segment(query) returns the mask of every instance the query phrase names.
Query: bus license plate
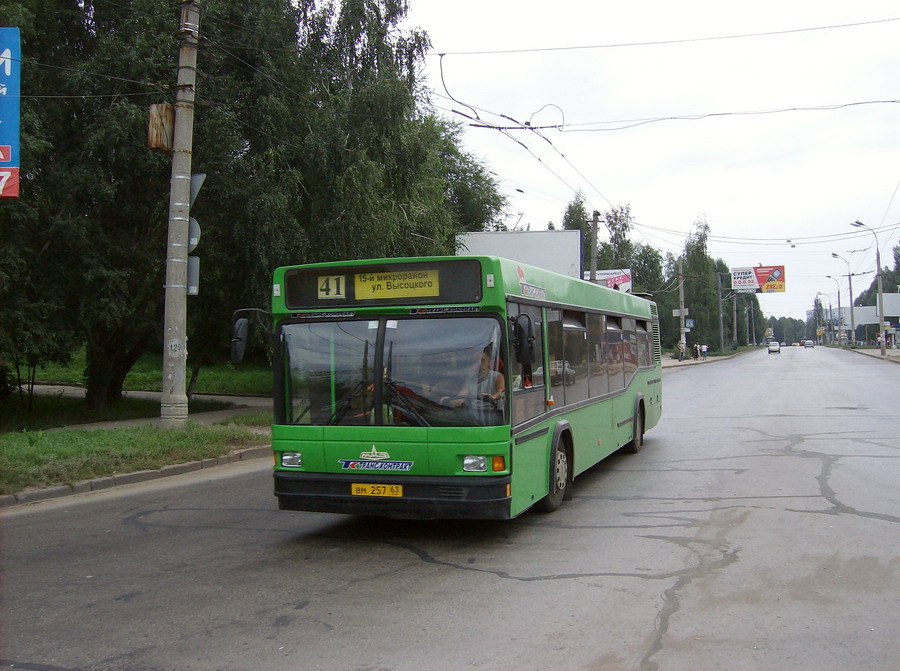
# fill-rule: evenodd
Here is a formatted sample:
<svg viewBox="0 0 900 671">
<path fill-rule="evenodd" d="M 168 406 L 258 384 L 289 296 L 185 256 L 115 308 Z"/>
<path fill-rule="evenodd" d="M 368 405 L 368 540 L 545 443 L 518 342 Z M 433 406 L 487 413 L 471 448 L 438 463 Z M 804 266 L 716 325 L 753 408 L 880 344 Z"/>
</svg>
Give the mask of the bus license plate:
<svg viewBox="0 0 900 671">
<path fill-rule="evenodd" d="M 403 497 L 403 485 L 366 484 L 351 483 L 351 494 L 358 496 L 398 497 Z"/>
</svg>

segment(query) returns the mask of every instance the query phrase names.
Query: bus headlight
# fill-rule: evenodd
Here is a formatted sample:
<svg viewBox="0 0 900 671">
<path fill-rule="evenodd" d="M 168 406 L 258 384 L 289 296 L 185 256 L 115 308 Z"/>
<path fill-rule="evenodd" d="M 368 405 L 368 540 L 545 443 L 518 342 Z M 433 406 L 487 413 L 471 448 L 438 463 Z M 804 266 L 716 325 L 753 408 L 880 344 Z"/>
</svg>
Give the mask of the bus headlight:
<svg viewBox="0 0 900 671">
<path fill-rule="evenodd" d="M 302 454 L 299 452 L 281 452 L 281 466 L 288 468 L 298 468 L 302 466 Z"/>
<path fill-rule="evenodd" d="M 487 458 L 484 456 L 466 455 L 463 460 L 463 470 L 467 472 L 486 472 L 487 468 Z"/>
</svg>

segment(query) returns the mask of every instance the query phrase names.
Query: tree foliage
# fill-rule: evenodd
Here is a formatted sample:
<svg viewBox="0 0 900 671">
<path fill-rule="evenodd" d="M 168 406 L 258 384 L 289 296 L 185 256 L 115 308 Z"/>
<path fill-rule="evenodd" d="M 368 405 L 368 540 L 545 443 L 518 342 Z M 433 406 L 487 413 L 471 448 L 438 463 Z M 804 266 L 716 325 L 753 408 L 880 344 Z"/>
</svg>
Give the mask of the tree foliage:
<svg viewBox="0 0 900 671">
<path fill-rule="evenodd" d="M 456 231 L 484 229 L 497 221 L 505 204 L 487 170 L 461 147 L 458 129 L 431 114 L 416 73 L 429 43 L 424 33 L 399 29 L 408 5 L 402 0 L 208 0 L 203 2 L 192 169 L 210 175 L 191 214 L 201 222 L 201 295 L 189 301 L 189 355 L 195 364 L 224 353 L 230 314 L 237 307 L 266 307 L 272 269 L 281 264 L 343 259 L 452 253 Z M 0 204 L 4 240 L 16 240 L 15 248 L 0 251 L 0 357 L 29 351 L 33 362 L 64 356 L 77 340 L 86 344 L 88 402 L 97 407 L 120 396 L 125 375 L 147 345 L 159 346 L 170 159 L 145 148 L 148 103 L 172 101 L 178 11 L 165 0 L 126 0 L 114 3 L 85 0 L 14 0 L 5 7 L 23 35 L 23 93 L 34 97 L 23 98 L 21 198 Z"/>
</svg>

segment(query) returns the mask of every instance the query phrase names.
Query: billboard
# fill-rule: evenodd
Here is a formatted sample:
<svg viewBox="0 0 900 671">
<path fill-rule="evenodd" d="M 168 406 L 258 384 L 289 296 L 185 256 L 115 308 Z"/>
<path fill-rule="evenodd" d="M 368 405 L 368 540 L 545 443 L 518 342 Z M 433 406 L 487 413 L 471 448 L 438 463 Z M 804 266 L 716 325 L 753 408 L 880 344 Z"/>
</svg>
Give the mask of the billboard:
<svg viewBox="0 0 900 671">
<path fill-rule="evenodd" d="M 600 269 L 596 270 L 596 283 L 600 285 L 626 292 L 631 292 L 633 284 L 632 281 L 632 271 L 629 267 L 628 269 Z M 584 270 L 583 275 L 584 280 L 589 280 L 590 272 Z"/>
<path fill-rule="evenodd" d="M 20 36 L 18 28 L 0 28 L 0 197 L 19 197 L 19 129 L 21 62 Z"/>
<path fill-rule="evenodd" d="M 774 293 L 785 292 L 785 266 L 759 266 L 747 268 L 735 268 L 731 270 L 732 278 L 732 289 L 738 293 Z"/>
<path fill-rule="evenodd" d="M 485 255 L 502 257 L 577 278 L 581 276 L 581 230 L 555 230 L 553 231 L 520 231 L 472 232 L 457 235 L 458 255 Z"/>
</svg>

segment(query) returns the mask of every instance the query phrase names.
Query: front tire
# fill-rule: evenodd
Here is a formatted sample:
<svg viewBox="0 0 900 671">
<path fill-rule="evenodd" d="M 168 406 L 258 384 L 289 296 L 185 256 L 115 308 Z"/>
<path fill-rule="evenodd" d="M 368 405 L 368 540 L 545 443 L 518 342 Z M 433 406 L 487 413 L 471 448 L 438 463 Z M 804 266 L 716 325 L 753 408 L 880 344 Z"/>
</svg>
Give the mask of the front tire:
<svg viewBox="0 0 900 671">
<path fill-rule="evenodd" d="M 551 490 L 545 498 L 538 502 L 538 509 L 548 513 L 557 510 L 568 496 L 570 485 L 570 470 L 569 457 L 562 439 L 557 442 L 554 449 L 553 460 L 551 465 L 553 470 L 553 478 L 551 482 Z"/>
</svg>

